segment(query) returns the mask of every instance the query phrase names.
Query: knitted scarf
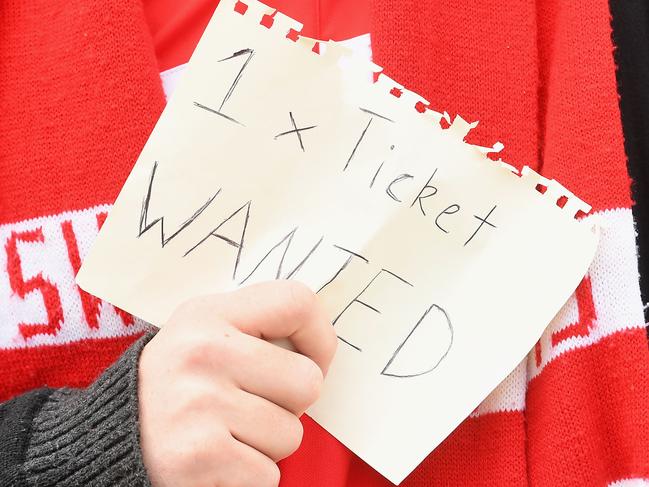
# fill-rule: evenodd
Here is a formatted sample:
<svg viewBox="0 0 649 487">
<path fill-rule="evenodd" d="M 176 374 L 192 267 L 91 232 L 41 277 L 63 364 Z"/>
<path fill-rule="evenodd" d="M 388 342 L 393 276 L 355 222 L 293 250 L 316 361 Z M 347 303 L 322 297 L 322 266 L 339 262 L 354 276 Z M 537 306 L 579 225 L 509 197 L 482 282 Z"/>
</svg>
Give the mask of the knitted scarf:
<svg viewBox="0 0 649 487">
<path fill-rule="evenodd" d="M 483 145 L 504 141 L 503 159 L 519 167 L 526 164 L 548 177 L 556 178 L 591 205 L 603 228 L 600 247 L 587 276 L 528 356 L 496 390 L 404 481 L 403 486 L 492 485 L 606 485 L 626 479 L 649 478 L 649 357 L 640 292 L 631 197 L 617 93 L 609 8 L 607 0 L 490 0 L 454 1 L 372 0 L 371 35 L 374 59 L 392 77 L 430 100 L 432 108 L 480 121 L 468 141 Z M 165 104 L 154 47 L 141 2 L 137 0 L 5 0 L 0 9 L 0 368 L 0 401 L 37 387 L 84 387 L 114 361 L 143 330 L 142 322 L 76 288 L 73 278 Z M 305 416 L 305 439 L 297 453 L 282 462 L 283 487 L 375 487 L 391 485 Z"/>
</svg>

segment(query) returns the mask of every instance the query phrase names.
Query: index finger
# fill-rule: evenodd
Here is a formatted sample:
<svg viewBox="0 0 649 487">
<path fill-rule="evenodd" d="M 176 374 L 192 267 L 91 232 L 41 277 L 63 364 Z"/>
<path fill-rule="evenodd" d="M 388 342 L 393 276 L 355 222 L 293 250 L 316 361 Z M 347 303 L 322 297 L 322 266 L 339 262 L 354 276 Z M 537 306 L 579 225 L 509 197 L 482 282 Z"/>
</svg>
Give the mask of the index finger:
<svg viewBox="0 0 649 487">
<path fill-rule="evenodd" d="M 284 338 L 288 338 L 298 352 L 309 357 L 326 373 L 337 346 L 337 339 L 331 322 L 317 296 L 306 286 L 296 281 L 278 280 L 251 285 L 228 293 L 208 296 L 201 298 L 207 311 L 223 318 L 244 333 L 267 340 Z"/>
</svg>

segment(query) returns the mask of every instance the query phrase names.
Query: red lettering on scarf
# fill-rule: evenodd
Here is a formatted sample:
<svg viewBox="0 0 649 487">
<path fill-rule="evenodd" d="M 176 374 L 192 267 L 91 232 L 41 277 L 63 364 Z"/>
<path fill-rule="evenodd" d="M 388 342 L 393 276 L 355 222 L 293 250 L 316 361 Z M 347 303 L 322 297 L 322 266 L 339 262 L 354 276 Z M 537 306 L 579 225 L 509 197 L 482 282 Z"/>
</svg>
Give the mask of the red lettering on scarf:
<svg viewBox="0 0 649 487">
<path fill-rule="evenodd" d="M 594 302 L 592 295 L 592 288 L 590 279 L 587 275 L 581 282 L 575 292 L 578 310 L 578 317 L 577 322 L 573 323 L 562 329 L 552 333 L 551 338 L 552 347 L 556 346 L 567 339 L 574 337 L 584 337 L 588 335 L 594 326 L 597 317 Z M 540 367 L 542 363 L 542 347 L 540 339 L 536 344 L 534 349 L 536 366 Z"/>
<path fill-rule="evenodd" d="M 100 310 L 103 303 L 100 299 L 84 291 L 77 286 L 85 318 L 89 327 L 95 329 L 99 328 L 99 322 Z M 69 260 L 75 274 L 78 273 L 81 266 L 81 260 L 76 236 L 73 227 L 71 220 L 66 220 L 61 223 L 61 229 L 67 246 Z M 132 315 L 116 307 L 115 308 L 116 312 L 126 326 L 132 325 L 134 322 Z M 98 228 L 100 228 L 107 216 L 105 212 L 97 214 L 97 220 Z"/>
<path fill-rule="evenodd" d="M 18 241 L 26 243 L 44 243 L 44 236 L 41 227 L 34 230 L 19 232 L 12 232 L 5 246 L 7 257 L 7 269 L 11 290 L 23 299 L 31 292 L 39 291 L 42 296 L 47 316 L 47 322 L 34 324 L 22 323 L 18 324 L 19 333 L 26 339 L 38 334 L 45 334 L 56 335 L 60 329 L 63 318 L 63 311 L 59 292 L 56 286 L 42 276 L 42 272 L 27 280 L 23 277 L 22 265 L 17 245 Z"/>
<path fill-rule="evenodd" d="M 587 275 L 581 282 L 575 293 L 578 309 L 578 318 L 576 323 L 571 324 L 565 328 L 553 333 L 551 338 L 552 342 L 552 346 L 556 346 L 563 341 L 569 338 L 578 336 L 583 337 L 588 335 L 593 327 L 596 319 L 596 314 L 595 307 L 592 295 L 592 290 L 590 278 Z"/>
</svg>

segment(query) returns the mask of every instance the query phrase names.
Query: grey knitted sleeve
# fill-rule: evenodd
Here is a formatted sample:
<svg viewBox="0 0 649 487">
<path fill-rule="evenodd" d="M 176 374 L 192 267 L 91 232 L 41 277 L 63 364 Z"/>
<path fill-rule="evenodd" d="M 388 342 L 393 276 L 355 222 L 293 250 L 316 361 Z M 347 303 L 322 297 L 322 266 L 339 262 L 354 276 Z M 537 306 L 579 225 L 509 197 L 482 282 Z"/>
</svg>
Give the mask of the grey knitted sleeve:
<svg viewBox="0 0 649 487">
<path fill-rule="evenodd" d="M 154 333 L 150 332 L 136 342 L 86 390 L 64 389 L 55 390 L 44 403 L 33 422 L 31 435 L 25 458 L 24 473 L 28 486 L 150 486 L 142 459 L 139 444 L 137 381 L 138 360 L 141 350 Z"/>
</svg>

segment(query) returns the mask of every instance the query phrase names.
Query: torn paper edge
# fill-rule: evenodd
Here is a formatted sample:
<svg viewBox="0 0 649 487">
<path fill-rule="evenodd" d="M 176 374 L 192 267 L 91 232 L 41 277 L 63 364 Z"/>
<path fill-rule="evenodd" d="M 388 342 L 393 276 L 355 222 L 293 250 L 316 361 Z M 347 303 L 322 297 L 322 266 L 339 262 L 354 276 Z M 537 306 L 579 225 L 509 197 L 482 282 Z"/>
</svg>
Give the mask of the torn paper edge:
<svg viewBox="0 0 649 487">
<path fill-rule="evenodd" d="M 497 142 L 491 147 L 483 147 L 467 143 L 465 139 L 471 130 L 477 126 L 478 122 L 467 122 L 458 114 L 452 119 L 447 112 L 440 113 L 432 109 L 428 100 L 384 74 L 382 67 L 370 61 L 353 56 L 350 50 L 336 42 L 319 40 L 301 35 L 302 23 L 257 0 L 227 0 L 233 10 L 247 19 L 260 25 L 281 36 L 285 37 L 287 41 L 312 51 L 314 55 L 343 57 L 349 58 L 349 62 L 356 63 L 361 69 L 374 74 L 374 85 L 387 96 L 397 97 L 404 106 L 409 106 L 430 122 L 433 127 L 451 132 L 469 146 L 481 153 L 486 163 L 493 164 L 518 176 L 523 184 L 543 195 L 544 200 L 560 209 L 567 217 L 580 220 L 590 212 L 592 207 L 574 194 L 556 180 L 547 178 L 538 173 L 528 166 L 524 166 L 520 171 L 514 166 L 500 159 L 492 160 L 486 155 L 500 152 L 505 147 L 501 142 Z"/>
</svg>

